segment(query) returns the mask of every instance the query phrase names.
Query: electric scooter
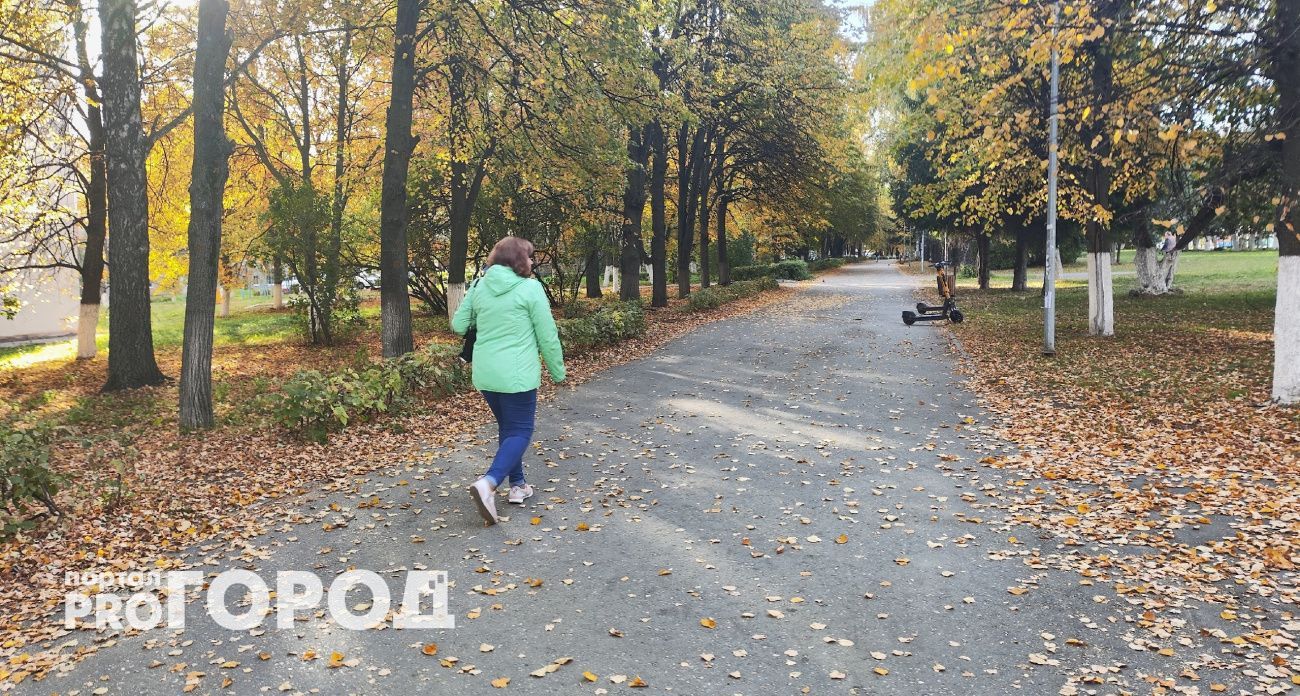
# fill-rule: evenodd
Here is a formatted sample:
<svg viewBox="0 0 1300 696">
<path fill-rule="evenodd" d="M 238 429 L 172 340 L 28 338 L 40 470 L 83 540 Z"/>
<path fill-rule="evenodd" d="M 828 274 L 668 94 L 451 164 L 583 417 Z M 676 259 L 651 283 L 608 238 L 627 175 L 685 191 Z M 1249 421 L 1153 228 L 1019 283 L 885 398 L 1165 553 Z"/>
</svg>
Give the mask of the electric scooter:
<svg viewBox="0 0 1300 696">
<path fill-rule="evenodd" d="M 931 265 L 936 269 L 936 284 L 943 303 L 936 305 L 930 305 L 919 301 L 916 306 L 916 312 L 906 310 L 902 312 L 902 318 L 904 323 L 909 326 L 919 322 L 947 320 L 953 323 L 961 323 L 964 319 L 963 313 L 957 308 L 954 296 L 954 291 L 944 270 L 949 264 L 941 261 Z"/>
</svg>

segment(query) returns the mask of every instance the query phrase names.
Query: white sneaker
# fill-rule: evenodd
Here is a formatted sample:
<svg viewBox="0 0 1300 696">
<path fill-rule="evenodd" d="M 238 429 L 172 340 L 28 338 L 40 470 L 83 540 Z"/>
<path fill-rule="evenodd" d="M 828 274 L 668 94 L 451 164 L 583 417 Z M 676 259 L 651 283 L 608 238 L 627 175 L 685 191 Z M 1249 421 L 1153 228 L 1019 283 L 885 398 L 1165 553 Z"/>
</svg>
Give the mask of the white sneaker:
<svg viewBox="0 0 1300 696">
<path fill-rule="evenodd" d="M 509 503 L 522 505 L 526 499 L 532 497 L 533 493 L 532 485 L 526 484 L 523 486 L 512 486 L 509 492 L 508 499 Z"/>
<path fill-rule="evenodd" d="M 487 525 L 495 525 L 498 521 L 495 505 L 495 497 L 494 490 L 485 478 L 480 478 L 469 487 L 469 492 L 479 513 Z"/>
</svg>

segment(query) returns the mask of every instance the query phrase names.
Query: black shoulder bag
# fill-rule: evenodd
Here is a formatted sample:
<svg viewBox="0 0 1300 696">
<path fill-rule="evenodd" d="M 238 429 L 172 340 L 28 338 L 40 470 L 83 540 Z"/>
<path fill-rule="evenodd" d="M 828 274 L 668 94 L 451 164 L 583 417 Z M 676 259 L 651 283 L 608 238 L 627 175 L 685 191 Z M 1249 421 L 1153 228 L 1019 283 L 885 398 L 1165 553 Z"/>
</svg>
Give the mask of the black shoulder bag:
<svg viewBox="0 0 1300 696">
<path fill-rule="evenodd" d="M 464 336 L 464 341 L 459 358 L 468 363 L 472 363 L 473 350 L 477 335 L 476 325 L 471 325 L 467 330 Z M 471 291 L 477 284 L 478 279 L 470 286 Z M 466 300 L 468 300 L 469 291 L 467 289 Z"/>
</svg>

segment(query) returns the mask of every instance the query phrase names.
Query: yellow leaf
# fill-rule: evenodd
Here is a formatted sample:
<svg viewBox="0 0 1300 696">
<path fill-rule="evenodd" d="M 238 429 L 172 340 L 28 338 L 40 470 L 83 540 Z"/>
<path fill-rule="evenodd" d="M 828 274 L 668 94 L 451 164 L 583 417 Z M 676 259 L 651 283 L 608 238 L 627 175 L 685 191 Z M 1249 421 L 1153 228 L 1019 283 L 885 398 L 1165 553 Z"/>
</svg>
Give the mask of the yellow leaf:
<svg viewBox="0 0 1300 696">
<path fill-rule="evenodd" d="M 424 655 L 431 656 L 435 655 L 438 651 L 438 647 L 436 643 L 427 643 L 422 647 L 421 651 Z"/>
<path fill-rule="evenodd" d="M 835 539 L 835 543 L 839 544 L 843 544 L 847 543 L 848 539 L 847 534 L 841 534 Z"/>
<path fill-rule="evenodd" d="M 880 676 L 885 676 L 889 674 L 889 670 L 883 667 L 874 667 L 873 672 Z"/>
<path fill-rule="evenodd" d="M 531 526 L 532 525 L 537 525 L 541 524 L 542 518 L 538 517 L 533 517 L 530 521 Z"/>
<path fill-rule="evenodd" d="M 638 676 L 634 676 L 632 680 L 627 683 L 630 688 L 644 688 L 648 686 L 648 684 Z"/>
<path fill-rule="evenodd" d="M 493 687 L 498 689 L 506 687 L 510 681 L 510 677 L 500 677 L 502 678 L 495 679 L 490 682 Z"/>
<path fill-rule="evenodd" d="M 582 676 L 586 681 L 591 682 L 595 682 L 600 678 L 595 674 L 589 671 L 583 671 Z"/>
<path fill-rule="evenodd" d="M 575 529 L 578 531 L 587 531 L 590 529 L 589 525 L 585 522 L 581 522 L 576 525 Z"/>
<path fill-rule="evenodd" d="M 716 628 L 717 622 L 712 618 L 707 617 L 700 619 L 700 625 L 708 629 L 712 629 Z"/>
<path fill-rule="evenodd" d="M 1080 503 L 1077 507 L 1077 511 L 1081 514 L 1087 514 L 1090 510 L 1090 505 L 1087 503 Z"/>
<path fill-rule="evenodd" d="M 1208 0 L 1205 6 L 1205 11 L 1208 13 L 1214 13 L 1217 9 L 1217 4 L 1212 0 Z"/>
</svg>

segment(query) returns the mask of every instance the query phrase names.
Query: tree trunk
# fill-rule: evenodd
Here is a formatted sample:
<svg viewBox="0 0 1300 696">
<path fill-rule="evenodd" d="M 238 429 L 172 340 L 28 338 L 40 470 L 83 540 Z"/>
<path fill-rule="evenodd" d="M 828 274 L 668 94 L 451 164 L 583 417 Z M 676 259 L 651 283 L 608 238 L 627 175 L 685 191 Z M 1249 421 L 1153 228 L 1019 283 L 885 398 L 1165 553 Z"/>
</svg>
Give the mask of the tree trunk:
<svg viewBox="0 0 1300 696">
<path fill-rule="evenodd" d="M 691 262 L 694 251 L 694 237 L 698 198 L 698 169 L 705 133 L 702 128 L 696 130 L 689 147 L 686 143 L 690 128 L 684 122 L 678 132 L 677 144 L 678 150 L 678 293 L 679 298 L 685 298 L 690 294 Z"/>
<path fill-rule="evenodd" d="M 719 133 L 715 140 L 712 157 L 705 160 L 703 164 L 703 175 L 700 190 L 701 209 L 700 234 L 701 243 L 700 252 L 701 288 L 707 288 L 711 285 L 710 262 L 710 218 L 722 192 L 725 157 L 725 134 Z M 718 191 L 710 201 L 710 192 L 716 180 Z"/>
<path fill-rule="evenodd" d="M 211 366 L 214 324 L 212 303 L 218 279 L 218 266 L 221 244 L 224 193 L 228 175 L 228 159 L 233 149 L 224 129 L 224 77 L 230 42 L 226 32 L 228 5 L 226 0 L 200 0 L 198 8 L 197 45 L 193 88 L 194 150 L 190 191 L 190 219 L 188 229 L 189 260 L 181 373 L 179 389 L 179 423 L 182 430 L 213 427 L 214 421 L 211 388 Z M 223 316 L 229 316 L 229 289 L 223 287 Z"/>
<path fill-rule="evenodd" d="M 409 219 L 407 188 L 410 161 L 415 144 L 412 137 L 412 120 L 415 73 L 414 42 L 421 0 L 397 0 L 391 94 L 386 116 L 385 158 L 382 179 L 380 245 L 381 341 L 383 357 L 395 357 L 411 352 L 413 348 L 410 302 L 408 287 L 408 254 L 407 231 Z"/>
<path fill-rule="evenodd" d="M 272 275 L 272 288 L 273 308 L 277 310 L 283 309 L 283 268 L 281 260 L 278 254 L 273 258 Z"/>
<path fill-rule="evenodd" d="M 711 285 L 709 256 L 710 238 L 710 221 L 711 207 L 708 194 L 709 188 L 707 183 L 700 191 L 699 237 L 700 241 L 699 254 L 700 262 L 701 288 L 707 288 Z"/>
<path fill-rule="evenodd" d="M 74 29 L 79 73 L 86 100 L 86 125 L 88 138 L 90 171 L 86 196 L 87 217 L 85 250 L 81 266 L 81 293 L 78 323 L 77 359 L 93 359 L 97 354 L 96 333 L 102 298 L 101 292 L 104 270 L 104 253 L 107 225 L 107 193 L 104 125 L 100 106 L 101 100 L 89 58 L 86 21 L 79 1 L 72 4 L 74 14 Z"/>
<path fill-rule="evenodd" d="M 1275 225 L 1279 248 L 1278 283 L 1275 310 L 1274 341 L 1275 354 L 1271 396 L 1278 402 L 1289 405 L 1300 404 L 1300 0 L 1276 0 L 1274 19 L 1278 26 L 1272 35 L 1280 37 L 1281 44 L 1275 53 L 1274 78 L 1277 87 L 1280 122 L 1284 124 L 1286 136 L 1282 143 L 1281 200 Z"/>
<path fill-rule="evenodd" d="M 107 391 L 160 384 L 165 380 L 157 365 L 153 351 L 150 292 L 147 182 L 145 167 L 146 145 L 141 123 L 139 67 L 136 50 L 136 6 L 134 0 L 101 0 L 99 6 L 103 69 L 103 114 L 106 134 L 108 223 L 113 232 L 108 241 L 111 270 L 112 303 L 110 325 Z"/>
<path fill-rule="evenodd" d="M 1112 37 L 1108 34 L 1089 46 L 1093 57 L 1091 73 L 1094 105 L 1100 106 L 1094 127 L 1084 130 L 1093 132 L 1087 139 L 1092 140 L 1096 134 L 1101 136 L 1092 152 L 1086 182 L 1094 206 L 1104 210 L 1111 210 L 1110 191 L 1112 177 L 1110 164 L 1111 148 L 1110 126 L 1103 116 L 1114 99 Z M 1114 336 L 1113 286 L 1111 244 L 1108 224 L 1093 214 L 1086 223 L 1086 235 L 1089 247 L 1088 264 L 1089 334 L 1095 336 Z M 1119 14 L 1119 2 L 1104 3 L 1099 10 L 1100 19 L 1112 19 Z"/>
<path fill-rule="evenodd" d="M 978 287 L 982 290 L 988 290 L 990 287 L 990 272 L 991 268 L 990 249 L 990 234 L 983 232 L 977 232 L 978 266 Z"/>
<path fill-rule="evenodd" d="M 592 249 L 588 254 L 585 266 L 585 273 L 586 295 L 589 298 L 599 298 L 603 296 L 601 285 L 601 259 L 599 249 Z"/>
<path fill-rule="evenodd" d="M 651 154 L 650 199 L 652 223 L 651 258 L 652 307 L 668 307 L 666 261 L 666 244 L 667 240 L 666 221 L 666 197 L 665 190 L 667 166 L 667 143 L 661 122 L 657 118 L 649 124 L 647 139 Z"/>
<path fill-rule="evenodd" d="M 1027 289 L 1027 275 L 1029 232 L 1023 220 L 1017 220 L 1013 223 L 1015 234 L 1015 262 L 1013 274 L 1012 290 L 1023 291 Z"/>
<path fill-rule="evenodd" d="M 321 303 L 322 325 L 326 345 L 334 345 L 336 338 L 334 316 L 342 288 L 351 283 L 351 278 L 343 278 L 342 251 L 343 221 L 349 195 L 345 183 L 345 170 L 347 149 L 353 113 L 348 101 L 351 75 L 349 64 L 353 32 L 349 24 L 342 33 L 342 45 L 336 68 L 335 138 L 330 233 L 326 248 L 323 299 Z"/>
<path fill-rule="evenodd" d="M 626 301 L 639 301 L 640 293 L 639 272 L 641 261 L 641 229 L 646 197 L 646 150 L 641 129 L 632 126 L 629 130 L 627 153 L 630 162 L 627 169 L 627 182 L 623 199 L 623 216 L 619 270 L 621 275 L 620 299 Z"/>
<path fill-rule="evenodd" d="M 454 47 L 449 62 L 448 94 L 449 98 L 450 183 L 451 193 L 450 228 L 447 292 L 448 317 L 452 317 L 466 293 L 466 267 L 468 248 L 468 235 L 472 205 L 470 196 L 469 169 L 464 148 L 467 138 L 468 117 L 466 112 L 468 98 L 465 91 L 466 68 L 458 47 Z"/>
<path fill-rule="evenodd" d="M 719 284 L 724 286 L 731 285 L 730 266 L 727 255 L 727 241 L 726 228 L 728 199 L 725 193 L 721 192 L 722 187 L 720 183 L 719 187 L 720 191 L 717 206 L 717 244 L 718 266 Z"/>
</svg>

